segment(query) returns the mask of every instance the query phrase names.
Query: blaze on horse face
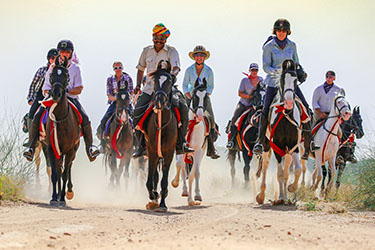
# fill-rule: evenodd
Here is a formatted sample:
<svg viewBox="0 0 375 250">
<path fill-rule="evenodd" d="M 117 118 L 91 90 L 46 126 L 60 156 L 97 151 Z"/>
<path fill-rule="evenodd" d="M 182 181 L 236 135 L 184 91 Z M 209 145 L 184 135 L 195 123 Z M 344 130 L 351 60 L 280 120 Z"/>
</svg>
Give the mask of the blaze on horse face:
<svg viewBox="0 0 375 250">
<path fill-rule="evenodd" d="M 121 120 L 125 124 L 128 120 L 129 116 L 130 108 L 129 109 L 130 98 L 128 90 L 128 83 L 126 80 L 124 85 L 119 82 L 117 84 L 116 105 L 116 115 L 120 121 Z"/>
<path fill-rule="evenodd" d="M 68 63 L 68 59 L 65 59 L 63 64 L 60 64 L 59 56 L 58 56 L 55 61 L 55 65 L 50 75 L 50 82 L 52 86 L 52 88 L 50 91 L 50 93 L 54 102 L 58 102 L 62 99 L 61 98 L 65 96 L 66 88 L 70 79 L 69 78 L 69 72 L 67 68 L 66 67 Z"/>
<path fill-rule="evenodd" d="M 157 70 L 149 75 L 153 77 L 154 83 L 154 91 L 155 89 L 154 98 L 154 104 L 156 109 L 159 109 L 168 108 L 169 100 L 169 96 L 171 92 L 172 84 L 173 86 L 172 78 L 170 73 L 171 69 L 171 65 L 169 61 L 161 60 L 158 64 Z"/>
<path fill-rule="evenodd" d="M 336 115 L 341 117 L 342 119 L 346 121 L 349 120 L 352 114 L 350 108 L 350 106 L 347 100 L 346 99 L 343 91 L 341 91 L 341 93 L 334 98 L 334 106 Z"/>
<path fill-rule="evenodd" d="M 295 91 L 297 87 L 297 77 L 295 69 L 296 69 L 295 62 L 294 64 L 293 60 L 288 59 L 283 62 L 282 67 L 282 73 L 280 79 L 280 85 L 282 96 L 283 102 L 284 100 L 284 105 L 287 110 L 293 109 L 295 97 Z"/>
<path fill-rule="evenodd" d="M 194 85 L 194 89 L 192 92 L 192 99 L 190 107 L 200 122 L 203 118 L 206 105 L 207 89 L 207 83 L 206 78 L 203 78 L 203 84 L 200 84 L 198 78 L 196 81 Z"/>
</svg>

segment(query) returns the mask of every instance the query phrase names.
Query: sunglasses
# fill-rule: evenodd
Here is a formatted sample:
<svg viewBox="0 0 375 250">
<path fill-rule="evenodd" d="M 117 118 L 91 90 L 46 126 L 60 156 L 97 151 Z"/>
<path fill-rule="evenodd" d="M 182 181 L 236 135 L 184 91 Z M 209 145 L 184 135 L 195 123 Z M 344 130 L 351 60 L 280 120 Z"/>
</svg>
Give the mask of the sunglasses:
<svg viewBox="0 0 375 250">
<path fill-rule="evenodd" d="M 195 57 L 199 56 L 200 57 L 206 57 L 206 54 L 202 53 L 195 53 L 194 56 Z"/>
<path fill-rule="evenodd" d="M 165 41 L 166 39 L 166 37 L 162 36 L 155 36 L 154 35 L 153 40 L 158 41 Z"/>
<path fill-rule="evenodd" d="M 275 31 L 283 32 L 287 32 L 287 30 L 285 29 L 278 29 Z"/>
<path fill-rule="evenodd" d="M 325 77 L 327 78 L 334 78 L 336 76 L 329 75 L 327 76 Z"/>
<path fill-rule="evenodd" d="M 252 69 L 249 71 L 258 71 L 258 69 Z"/>
<path fill-rule="evenodd" d="M 115 67 L 112 69 L 117 70 L 122 70 L 122 67 L 120 65 L 119 67 Z"/>
</svg>

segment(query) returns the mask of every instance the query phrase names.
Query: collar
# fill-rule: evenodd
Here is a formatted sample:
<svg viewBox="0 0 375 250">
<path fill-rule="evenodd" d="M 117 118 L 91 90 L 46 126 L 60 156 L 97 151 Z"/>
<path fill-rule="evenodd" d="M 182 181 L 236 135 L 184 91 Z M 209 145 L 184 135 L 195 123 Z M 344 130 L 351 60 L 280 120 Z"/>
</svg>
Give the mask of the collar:
<svg viewBox="0 0 375 250">
<path fill-rule="evenodd" d="M 164 47 L 159 51 L 163 50 L 167 51 L 170 49 L 167 47 L 170 47 L 166 44 L 164 44 Z M 158 53 L 156 50 L 154 45 L 152 45 L 152 49 L 157 53 Z"/>
</svg>

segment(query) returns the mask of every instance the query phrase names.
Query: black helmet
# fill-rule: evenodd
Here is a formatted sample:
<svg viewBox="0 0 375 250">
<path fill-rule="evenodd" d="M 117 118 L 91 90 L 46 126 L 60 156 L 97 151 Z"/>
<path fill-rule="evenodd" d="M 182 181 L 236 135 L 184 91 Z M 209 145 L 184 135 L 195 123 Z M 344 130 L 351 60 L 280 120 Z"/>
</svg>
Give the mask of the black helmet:
<svg viewBox="0 0 375 250">
<path fill-rule="evenodd" d="M 274 23 L 273 30 L 273 34 L 276 34 L 276 30 L 284 29 L 287 30 L 287 34 L 290 35 L 291 33 L 290 24 L 288 20 L 284 19 L 279 19 Z"/>
<path fill-rule="evenodd" d="M 49 50 L 47 54 L 47 60 L 48 60 L 53 57 L 57 57 L 58 55 L 58 50 L 54 48 L 53 48 Z"/>
<path fill-rule="evenodd" d="M 72 52 L 74 51 L 74 47 L 72 42 L 69 40 L 62 40 L 58 43 L 57 48 L 58 51 L 65 50 L 70 50 Z"/>
</svg>

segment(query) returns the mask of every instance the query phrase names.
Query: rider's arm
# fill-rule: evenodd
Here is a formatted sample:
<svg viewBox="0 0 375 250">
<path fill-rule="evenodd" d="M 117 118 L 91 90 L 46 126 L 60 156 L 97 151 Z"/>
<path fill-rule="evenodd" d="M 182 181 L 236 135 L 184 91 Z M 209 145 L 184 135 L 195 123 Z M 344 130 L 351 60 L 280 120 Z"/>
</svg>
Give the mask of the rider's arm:
<svg viewBox="0 0 375 250">
<path fill-rule="evenodd" d="M 184 94 L 190 99 L 191 97 L 189 92 L 189 88 L 188 87 L 191 80 L 190 78 L 190 74 L 189 71 L 190 67 L 187 69 L 186 69 L 182 85 L 182 89 Z"/>
<path fill-rule="evenodd" d="M 242 98 L 246 99 L 250 99 L 254 96 L 251 94 L 247 94 L 243 92 L 239 91 L 238 90 L 238 95 Z M 250 92 L 253 93 L 253 92 L 254 91 Z"/>
<path fill-rule="evenodd" d="M 135 86 L 140 87 L 141 87 L 142 79 L 143 79 L 144 71 L 143 71 L 139 69 L 138 68 L 137 75 L 137 85 Z"/>
<path fill-rule="evenodd" d="M 83 87 L 84 86 L 78 86 L 72 89 L 68 89 L 68 90 L 67 92 L 72 95 L 77 95 L 81 94 Z"/>
<path fill-rule="evenodd" d="M 50 94 L 48 93 L 51 88 L 51 85 L 49 79 L 50 79 L 49 77 L 52 71 L 52 69 L 54 65 L 51 65 L 45 75 L 45 78 L 44 83 L 42 88 L 43 94 L 46 97 Z"/>
<path fill-rule="evenodd" d="M 296 64 L 300 64 L 299 61 L 298 55 L 297 52 L 296 44 L 293 42 L 292 41 L 294 48 L 292 58 L 295 63 Z"/>
<path fill-rule="evenodd" d="M 266 45 L 263 49 L 263 67 L 264 71 L 268 74 L 273 74 L 276 70 L 277 69 L 272 66 L 272 45 Z"/>
<path fill-rule="evenodd" d="M 30 105 L 31 105 L 34 99 L 35 95 L 36 87 L 38 83 L 42 80 L 41 77 L 41 70 L 44 68 L 39 68 L 35 74 L 31 84 L 29 88 L 29 91 L 27 96 L 27 100 Z"/>
<path fill-rule="evenodd" d="M 116 97 L 112 95 L 108 95 L 110 94 L 106 95 L 108 96 L 108 100 L 112 101 L 116 101 Z"/>
<path fill-rule="evenodd" d="M 211 95 L 213 91 L 214 87 L 214 77 L 213 72 L 214 71 L 210 70 L 207 78 L 207 91 L 208 95 Z"/>
</svg>

